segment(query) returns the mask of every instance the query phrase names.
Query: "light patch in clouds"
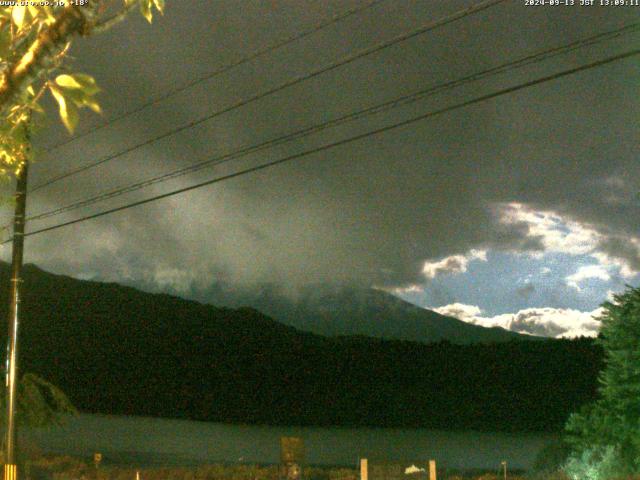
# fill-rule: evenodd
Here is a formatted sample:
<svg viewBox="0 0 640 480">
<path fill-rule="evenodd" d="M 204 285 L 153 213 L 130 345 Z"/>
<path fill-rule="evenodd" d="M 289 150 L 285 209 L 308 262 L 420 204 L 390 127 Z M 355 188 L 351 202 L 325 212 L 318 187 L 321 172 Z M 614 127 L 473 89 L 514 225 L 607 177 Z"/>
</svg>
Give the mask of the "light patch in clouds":
<svg viewBox="0 0 640 480">
<path fill-rule="evenodd" d="M 597 231 L 589 227 L 573 221 L 569 221 L 552 211 L 537 211 L 521 203 L 513 202 L 498 205 L 498 213 L 501 223 L 508 224 L 525 224 L 528 228 L 528 236 L 539 238 L 546 252 L 555 252 L 576 255 L 589 253 L 597 248 L 600 237 Z"/>
<path fill-rule="evenodd" d="M 640 266 L 622 239 L 638 236 L 636 192 L 640 189 L 640 165 L 637 161 L 637 65 L 620 61 L 604 69 L 591 69 L 584 79 L 544 86 L 449 113 L 445 116 L 320 152 L 288 164 L 34 237 L 29 239 L 26 260 L 67 275 L 93 272 L 96 279 L 146 286 L 173 290 L 185 287 L 180 270 L 204 288 L 253 292 L 267 284 L 290 291 L 317 284 L 398 287 L 425 282 L 425 261 L 434 262 L 477 249 L 488 249 L 489 263 L 458 261 L 457 274 L 441 275 L 428 282 L 431 292 L 440 290 L 437 299 L 426 298 L 421 304 L 443 305 L 457 300 L 493 309 L 487 315 L 545 304 L 589 311 L 596 305 L 575 307 L 577 293 L 563 282 L 580 266 L 598 262 L 590 258 L 566 270 L 559 264 L 530 298 L 516 295 L 512 272 L 485 269 L 497 253 L 516 253 L 525 272 L 526 251 L 545 251 L 540 238 L 563 252 L 566 240 L 577 250 L 627 257 L 636 271 Z M 546 40 L 545 47 L 636 20 L 630 9 L 584 11 L 584 15 L 541 9 L 523 17 L 518 2 L 501 7 L 496 22 L 472 22 L 473 35 L 491 38 L 491 42 L 467 42 L 460 52 L 451 48 L 460 41 L 459 28 L 444 28 L 437 37 L 427 35 L 344 68 L 231 112 L 218 121 L 204 122 L 119 159 L 60 182 L 30 198 L 29 210 L 38 213 L 244 148 L 384 102 L 431 83 L 438 84 L 482 70 L 497 62 L 530 54 L 530 46 Z M 90 44 L 76 44 L 77 67 L 95 74 L 105 92 L 103 108 L 110 119 L 177 85 L 187 84 L 216 66 L 205 59 L 224 64 L 290 35 L 281 28 L 304 30 L 343 10 L 342 2 L 290 2 L 285 16 L 275 15 L 267 2 L 222 2 L 215 24 L 225 28 L 211 28 L 210 2 L 174 2 L 170 20 L 143 31 L 127 21 L 108 34 L 99 50 Z M 29 175 L 39 184 L 96 158 L 103 158 L 225 107 L 370 47 L 373 39 L 390 38 L 453 11 L 455 2 L 382 2 L 364 18 L 355 14 L 325 33 L 318 32 L 284 51 L 192 88 L 133 117 L 72 143 L 55 154 L 65 161 L 38 161 Z M 84 215 L 201 182 L 207 178 L 297 153 L 401 121 L 428 110 L 480 94 L 473 85 L 450 96 L 409 105 L 301 139 L 252 156 L 155 185 L 83 211 Z M 516 201 L 522 208 L 513 214 L 515 224 L 500 224 L 486 206 Z M 39 139 L 43 148 L 67 139 L 56 121 Z M 63 217 L 29 223 L 33 230 L 76 218 L 80 213 L 66 212 Z M 598 247 L 596 230 L 622 241 Z M 456 259 L 426 273 L 455 271 Z M 577 52 L 569 61 L 576 64 L 589 61 Z M 604 81 L 617 85 L 608 91 L 597 87 Z M 86 130 L 101 121 L 88 115 Z M 566 217 L 578 221 L 575 227 L 562 225 Z M 498 27 L 508 19 L 512 29 Z M 166 272 L 155 276 L 157 264 Z M 609 285 L 598 285 L 604 295 Z M 528 29 L 533 20 L 540 28 Z M 603 200 L 614 191 L 613 201 Z"/>
<path fill-rule="evenodd" d="M 379 288 L 382 290 L 388 290 L 390 293 L 402 295 L 403 294 L 421 294 L 424 290 L 424 286 L 422 285 L 413 284 L 406 287 L 399 287 L 391 289 L 386 289 L 383 287 L 373 287 L 375 288 Z"/>
<path fill-rule="evenodd" d="M 578 291 L 581 291 L 580 283 L 589 279 L 596 279 L 604 281 L 608 281 L 612 278 L 605 268 L 601 265 L 589 265 L 580 267 L 577 272 L 566 277 L 567 285 L 574 288 Z"/>
<path fill-rule="evenodd" d="M 595 252 L 590 254 L 599 261 L 601 265 L 619 267 L 619 274 L 626 279 L 630 279 L 636 276 L 639 272 L 635 269 L 627 262 L 617 257 L 613 257 L 603 252 Z M 635 248 L 640 256 L 640 242 L 636 239 L 627 239 L 628 243 L 631 248 Z"/>
<path fill-rule="evenodd" d="M 151 274 L 151 279 L 152 283 L 162 289 L 166 289 L 171 290 L 179 294 L 184 294 L 190 291 L 191 288 L 195 281 L 195 278 L 187 272 L 176 268 L 164 267 L 157 267 Z"/>
<path fill-rule="evenodd" d="M 447 273 L 452 274 L 463 273 L 467 271 L 468 263 L 475 260 L 483 261 L 487 262 L 487 252 L 483 250 L 478 250 L 472 249 L 465 255 L 452 255 L 435 262 L 425 262 L 422 271 L 426 278 L 432 279 L 441 274 Z"/>
<path fill-rule="evenodd" d="M 443 315 L 451 316 L 463 321 L 470 323 L 475 323 L 475 319 L 479 317 L 482 311 L 478 306 L 465 304 L 456 302 L 451 304 L 436 308 L 433 308 L 432 310 Z"/>
<path fill-rule="evenodd" d="M 600 326 L 600 321 L 596 318 L 602 314 L 602 307 L 588 313 L 572 309 L 548 308 L 530 308 L 521 310 L 515 313 L 502 314 L 491 317 L 482 317 L 482 311 L 478 306 L 459 303 L 455 303 L 432 309 L 441 314 L 454 317 L 469 323 L 486 327 L 500 327 L 514 332 L 556 338 L 593 337 L 597 336 Z"/>
<path fill-rule="evenodd" d="M 631 237 L 622 239 L 601 233 L 591 225 L 575 221 L 564 217 L 552 211 L 538 211 L 526 205 L 515 202 L 498 204 L 496 210 L 501 223 L 508 225 L 526 225 L 528 229 L 527 236 L 539 239 L 544 248 L 542 252 L 528 253 L 537 258 L 542 258 L 545 253 L 561 253 L 575 256 L 588 254 L 600 263 L 598 272 L 594 269 L 586 271 L 580 274 L 591 274 L 595 275 L 583 278 L 597 278 L 608 281 L 611 277 L 605 268 L 616 268 L 620 276 L 630 279 L 640 273 L 631 262 L 629 258 L 640 258 L 640 239 Z M 612 255 L 608 250 L 624 253 L 621 255 Z M 579 289 L 576 281 L 570 286 Z M 607 245 L 615 245 L 613 249 L 606 249 Z"/>
</svg>

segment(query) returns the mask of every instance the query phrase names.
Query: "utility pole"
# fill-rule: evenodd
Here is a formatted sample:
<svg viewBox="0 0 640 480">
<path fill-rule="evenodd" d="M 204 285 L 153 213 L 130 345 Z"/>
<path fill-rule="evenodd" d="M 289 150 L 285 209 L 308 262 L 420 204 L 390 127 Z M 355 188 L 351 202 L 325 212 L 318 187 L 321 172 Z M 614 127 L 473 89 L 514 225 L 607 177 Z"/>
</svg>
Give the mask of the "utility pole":
<svg viewBox="0 0 640 480">
<path fill-rule="evenodd" d="M 26 159 L 17 176 L 13 230 L 11 279 L 10 290 L 10 302 L 8 324 L 8 334 L 6 368 L 6 427 L 5 450 L 4 480 L 17 480 L 16 452 L 16 385 L 18 378 L 18 368 L 17 357 L 20 296 L 21 285 L 22 281 L 21 274 L 23 258 L 28 166 Z"/>
</svg>

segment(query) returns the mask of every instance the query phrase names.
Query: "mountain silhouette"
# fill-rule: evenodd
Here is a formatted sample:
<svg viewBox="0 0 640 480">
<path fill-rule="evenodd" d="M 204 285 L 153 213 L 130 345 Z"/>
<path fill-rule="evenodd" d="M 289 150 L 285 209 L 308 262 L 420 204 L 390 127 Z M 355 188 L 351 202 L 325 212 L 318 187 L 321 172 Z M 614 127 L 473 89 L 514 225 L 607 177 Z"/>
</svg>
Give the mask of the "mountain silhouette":
<svg viewBox="0 0 640 480">
<path fill-rule="evenodd" d="M 292 296 L 283 295 L 275 288 L 264 286 L 250 291 L 225 293 L 219 290 L 200 294 L 201 299 L 207 298 L 218 304 L 234 306 L 250 306 L 290 326 L 325 336 L 360 335 L 386 339 L 414 341 L 428 343 L 445 340 L 458 344 L 504 342 L 515 340 L 539 340 L 540 337 L 513 332 L 499 327 L 489 328 L 471 324 L 409 303 L 383 290 L 359 287 L 338 287 L 330 288 L 323 286 L 306 287 Z"/>
<path fill-rule="evenodd" d="M 287 326 L 252 308 L 221 308 L 164 294 L 152 294 L 118 284 L 86 281 L 48 273 L 30 264 L 25 267 L 19 343 L 21 372 L 37 373 L 62 388 L 81 411 L 112 414 L 143 415 L 224 422 L 293 425 L 381 426 L 520 431 L 558 430 L 572 411 L 595 397 L 596 377 L 602 363 L 602 353 L 590 339 L 529 341 L 458 345 L 445 341 L 429 344 L 358 336 L 326 337 Z M 8 291 L 9 267 L 0 263 L 0 284 Z M 0 304 L 0 315 L 7 315 L 6 298 Z M 2 332 L 6 339 L 6 322 Z"/>
</svg>

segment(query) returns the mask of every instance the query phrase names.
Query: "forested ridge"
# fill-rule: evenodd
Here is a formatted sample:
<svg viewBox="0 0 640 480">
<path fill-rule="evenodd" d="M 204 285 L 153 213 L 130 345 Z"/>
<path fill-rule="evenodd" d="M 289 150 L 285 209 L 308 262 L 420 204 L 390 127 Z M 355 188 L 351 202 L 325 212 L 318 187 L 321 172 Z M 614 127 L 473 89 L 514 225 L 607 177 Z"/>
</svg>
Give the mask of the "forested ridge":
<svg viewBox="0 0 640 480">
<path fill-rule="evenodd" d="M 32 266 L 26 266 L 20 332 L 22 371 L 37 373 L 61 387 L 81 411 L 117 414 L 144 415 L 226 422 L 273 424 L 410 427 L 520 431 L 560 430 L 569 414 L 594 398 L 603 352 L 589 339 L 461 345 L 444 342 L 426 344 L 359 337 L 324 337 L 287 327 L 251 308 L 219 308 L 163 294 L 152 294 L 116 284 L 94 282 L 53 275 Z M 2 263 L 0 276 L 5 292 L 8 285 L 8 267 Z M 0 314 L 6 315 L 6 302 L 0 303 Z"/>
</svg>

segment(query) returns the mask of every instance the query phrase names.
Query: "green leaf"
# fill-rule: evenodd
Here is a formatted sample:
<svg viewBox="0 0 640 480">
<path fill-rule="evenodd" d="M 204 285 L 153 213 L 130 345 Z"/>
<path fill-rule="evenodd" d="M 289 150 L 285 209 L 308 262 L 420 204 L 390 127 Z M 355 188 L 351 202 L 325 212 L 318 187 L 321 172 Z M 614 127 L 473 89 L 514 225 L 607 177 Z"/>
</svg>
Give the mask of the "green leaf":
<svg viewBox="0 0 640 480">
<path fill-rule="evenodd" d="M 73 101 L 69 102 L 61 89 L 51 84 L 50 89 L 59 106 L 59 112 L 62 122 L 70 133 L 73 133 L 78 122 L 79 116 L 77 106 Z"/>
<path fill-rule="evenodd" d="M 153 0 L 153 2 L 157 10 L 162 14 L 164 14 L 165 2 L 165 0 Z"/>
<path fill-rule="evenodd" d="M 54 12 L 51 6 L 47 5 L 43 5 L 40 7 L 44 13 L 45 17 L 45 23 L 48 25 L 55 23 L 56 19 Z"/>
<path fill-rule="evenodd" d="M 18 97 L 20 102 L 16 106 L 20 108 L 24 107 L 34 98 L 36 94 L 33 85 L 28 85 L 20 94 Z"/>
<path fill-rule="evenodd" d="M 77 73 L 73 74 L 73 78 L 82 85 L 83 91 L 88 95 L 93 95 L 101 91 L 97 85 L 95 80 L 92 76 L 84 74 Z"/>
<path fill-rule="evenodd" d="M 17 5 L 12 7 L 12 20 L 18 29 L 21 29 L 24 23 L 26 15 L 27 10 L 27 6 L 19 6 Z"/>
<path fill-rule="evenodd" d="M 35 19 L 36 18 L 40 15 L 40 7 L 36 7 L 35 5 L 31 5 L 27 6 L 28 11 L 33 18 Z"/>
<path fill-rule="evenodd" d="M 61 92 L 67 105 L 73 104 L 77 108 L 87 107 L 97 113 L 102 113 L 99 105 L 94 96 L 99 90 L 92 76 L 81 74 L 63 74 L 55 78 L 56 85 L 55 89 Z"/>
<path fill-rule="evenodd" d="M 81 107 L 83 104 L 86 96 L 81 90 L 75 89 L 63 89 L 65 90 L 60 90 L 64 97 L 67 103 L 71 102 L 77 106 L 77 107 Z"/>
<path fill-rule="evenodd" d="M 99 92 L 100 90 L 96 83 L 95 79 L 88 75 L 75 73 L 77 74 L 63 74 L 56 77 L 56 84 L 61 87 L 67 89 L 78 89 L 83 91 L 87 95 L 93 95 Z"/>
<path fill-rule="evenodd" d="M 92 97 L 90 98 L 86 98 L 83 104 L 85 106 L 89 108 L 95 112 L 96 113 L 101 114 L 102 112 L 101 108 L 97 101 L 93 98 Z"/>
<path fill-rule="evenodd" d="M 82 85 L 71 75 L 63 74 L 56 77 L 55 81 L 57 85 L 63 88 L 70 88 L 81 89 Z"/>
<path fill-rule="evenodd" d="M 84 90 L 80 89 L 65 89 L 64 94 L 67 101 L 71 101 L 78 107 L 87 107 L 91 109 L 97 113 L 101 113 L 100 107 L 93 95 L 88 95 Z"/>
<path fill-rule="evenodd" d="M 151 23 L 153 18 L 152 11 L 151 9 L 153 0 L 140 0 L 140 9 L 141 13 L 146 19 L 149 23 Z"/>
<path fill-rule="evenodd" d="M 32 111 L 35 112 L 42 114 L 46 113 L 45 112 L 41 105 L 38 103 L 33 103 L 31 106 Z"/>
</svg>

